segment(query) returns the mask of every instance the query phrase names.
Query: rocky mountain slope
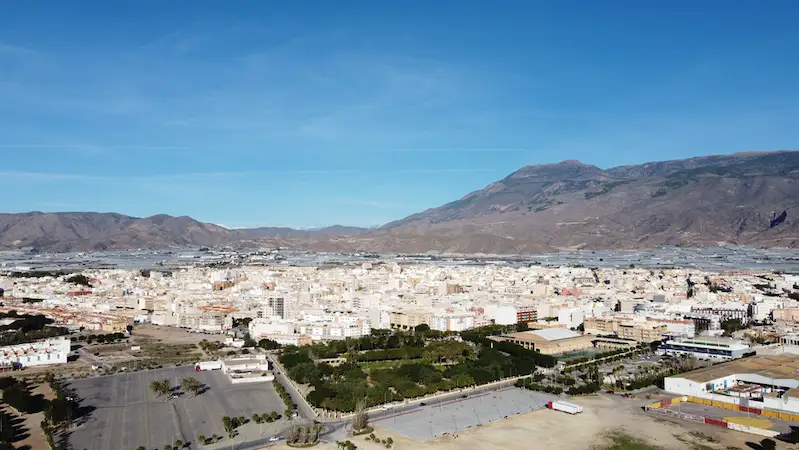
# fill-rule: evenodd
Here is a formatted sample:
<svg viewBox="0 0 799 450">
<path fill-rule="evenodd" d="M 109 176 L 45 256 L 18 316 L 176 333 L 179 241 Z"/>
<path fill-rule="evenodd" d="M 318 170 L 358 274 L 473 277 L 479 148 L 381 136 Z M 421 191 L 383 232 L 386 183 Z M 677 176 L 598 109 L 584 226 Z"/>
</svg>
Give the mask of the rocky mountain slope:
<svg viewBox="0 0 799 450">
<path fill-rule="evenodd" d="M 113 213 L 70 212 L 62 213 L 50 213 L 33 212 L 21 214 L 0 214 L 0 248 L 11 249 L 31 247 L 51 251 L 74 251 L 149 248 L 164 248 L 172 246 L 186 246 L 190 245 L 211 246 L 224 245 L 239 238 L 238 233 L 219 226 L 199 222 L 186 216 L 176 217 L 165 215 L 157 215 L 145 218 L 139 218 Z"/>
<path fill-rule="evenodd" d="M 575 161 L 523 167 L 505 178 L 450 203 L 403 218 L 375 230 L 337 226 L 314 230 L 298 230 L 287 228 L 262 228 L 247 230 L 230 230 L 184 217 L 159 215 L 141 219 L 112 213 L 48 213 L 0 214 L 0 249 L 32 247 L 52 251 L 151 248 L 192 245 L 209 246 L 250 243 L 322 251 L 370 251 L 486 253 L 531 253 L 563 248 L 646 248 L 658 245 L 702 245 L 724 243 L 771 247 L 799 247 L 799 151 L 721 155 L 603 169 Z"/>
<path fill-rule="evenodd" d="M 724 155 L 619 167 L 605 170 L 575 161 L 524 167 L 504 179 L 452 202 L 385 225 L 382 230 L 397 233 L 420 235 L 486 235 L 507 239 L 496 250 L 502 252 L 522 251 L 536 244 L 559 248 L 640 248 L 664 244 L 699 245 L 721 242 L 760 246 L 799 246 L 799 222 L 795 218 L 799 201 L 799 151 Z M 784 211 L 786 215 L 784 220 L 772 227 L 770 221 Z"/>
</svg>

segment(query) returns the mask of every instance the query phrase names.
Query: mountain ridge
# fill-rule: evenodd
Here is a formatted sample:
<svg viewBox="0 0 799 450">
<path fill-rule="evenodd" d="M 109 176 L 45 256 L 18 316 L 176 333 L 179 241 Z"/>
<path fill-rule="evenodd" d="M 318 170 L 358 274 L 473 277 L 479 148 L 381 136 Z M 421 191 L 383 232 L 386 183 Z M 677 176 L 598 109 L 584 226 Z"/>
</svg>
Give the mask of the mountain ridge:
<svg viewBox="0 0 799 450">
<path fill-rule="evenodd" d="M 336 225 L 312 230 L 277 227 L 232 230 L 200 222 L 186 216 L 175 217 L 163 214 L 140 218 L 114 213 L 87 213 L 83 212 L 0 214 L 0 249 L 33 247 L 50 251 L 149 248 L 182 246 L 263 245 L 322 251 L 370 251 L 486 253 L 531 253 L 557 249 L 650 248 L 659 245 L 708 245 L 722 242 L 747 245 L 799 247 L 799 221 L 794 219 L 799 203 L 799 151 L 778 151 L 774 152 L 744 152 L 603 168 L 573 160 L 549 164 L 524 166 L 500 180 L 465 195 L 460 199 L 395 220 L 375 229 Z"/>
</svg>

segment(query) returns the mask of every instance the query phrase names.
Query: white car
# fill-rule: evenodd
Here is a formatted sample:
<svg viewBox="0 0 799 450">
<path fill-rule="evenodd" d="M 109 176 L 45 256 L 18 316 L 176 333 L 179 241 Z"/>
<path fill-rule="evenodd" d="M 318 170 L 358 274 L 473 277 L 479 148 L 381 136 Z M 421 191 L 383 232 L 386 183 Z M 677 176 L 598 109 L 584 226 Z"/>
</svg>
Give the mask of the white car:
<svg viewBox="0 0 799 450">
<path fill-rule="evenodd" d="M 280 440 L 281 439 L 277 436 L 273 436 L 268 439 L 269 442 L 276 442 Z"/>
</svg>

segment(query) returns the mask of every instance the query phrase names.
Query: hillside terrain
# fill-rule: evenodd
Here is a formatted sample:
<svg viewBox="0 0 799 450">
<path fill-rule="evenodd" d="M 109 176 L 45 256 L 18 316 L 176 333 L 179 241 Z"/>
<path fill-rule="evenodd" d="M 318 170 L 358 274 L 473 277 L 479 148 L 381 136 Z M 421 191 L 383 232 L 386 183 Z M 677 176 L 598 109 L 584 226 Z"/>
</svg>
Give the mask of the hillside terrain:
<svg viewBox="0 0 799 450">
<path fill-rule="evenodd" d="M 721 242 L 760 246 L 781 246 L 796 247 L 799 243 L 799 224 L 794 217 L 799 201 L 799 152 L 775 152 L 712 156 L 613 168 L 605 170 L 575 161 L 524 167 L 501 180 L 451 203 L 421 212 L 383 226 L 381 230 L 396 233 L 430 236 L 490 235 L 500 245 L 497 251 L 522 251 L 535 244 L 559 248 L 640 248 L 666 244 L 681 245 L 703 245 Z"/>
<path fill-rule="evenodd" d="M 199 222 L 187 216 L 175 217 L 161 214 L 145 218 L 139 218 L 113 213 L 74 212 L 54 213 L 31 212 L 20 214 L 0 214 L 0 248 L 12 249 L 29 247 L 50 251 L 72 251 L 153 248 L 164 248 L 172 246 L 215 246 L 222 245 L 239 238 L 237 233 L 216 225 Z"/>
<path fill-rule="evenodd" d="M 795 217 L 799 203 L 799 152 L 781 152 L 720 155 L 605 169 L 575 161 L 523 167 L 505 178 L 447 204 L 423 211 L 374 229 L 337 226 L 313 230 L 270 228 L 231 230 L 185 217 L 162 215 L 138 218 L 112 213 L 48 213 L 0 214 L 0 249 L 33 248 L 52 251 L 158 248 L 181 246 L 263 245 L 322 251 L 369 251 L 483 253 L 532 253 L 556 249 L 649 248 L 659 245 L 685 245 L 696 246 L 725 243 L 767 247 L 799 247 L 799 222 Z"/>
</svg>

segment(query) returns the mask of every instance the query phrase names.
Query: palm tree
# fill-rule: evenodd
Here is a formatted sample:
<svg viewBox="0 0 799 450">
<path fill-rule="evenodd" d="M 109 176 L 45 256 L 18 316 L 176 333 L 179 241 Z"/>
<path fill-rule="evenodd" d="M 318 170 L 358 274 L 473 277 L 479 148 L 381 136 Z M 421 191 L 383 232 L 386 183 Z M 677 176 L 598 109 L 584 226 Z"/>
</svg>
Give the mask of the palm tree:
<svg viewBox="0 0 799 450">
<path fill-rule="evenodd" d="M 355 415 L 353 416 L 352 425 L 352 430 L 357 433 L 358 432 L 364 430 L 368 427 L 368 417 L 366 411 L 365 402 L 359 401 L 356 407 Z"/>
<path fill-rule="evenodd" d="M 198 438 L 202 445 L 205 445 L 207 442 L 206 436 L 204 435 L 199 435 Z"/>
<path fill-rule="evenodd" d="M 167 394 L 171 388 L 168 380 L 158 380 L 150 383 L 149 387 L 152 392 L 156 394 L 157 398 Z"/>
<path fill-rule="evenodd" d="M 139 450 L 147 450 L 145 446 L 140 446 L 136 449 Z"/>
<path fill-rule="evenodd" d="M 175 449 L 182 449 L 184 446 L 184 444 L 182 440 L 177 440 L 175 443 Z"/>
<path fill-rule="evenodd" d="M 152 381 L 149 385 L 150 390 L 157 396 L 155 397 L 160 397 L 161 395 L 161 387 L 159 382 L 157 381 Z"/>
<path fill-rule="evenodd" d="M 203 386 L 201 382 L 197 379 L 193 377 L 182 378 L 181 385 L 184 390 L 191 392 L 194 396 L 198 395 Z"/>
<path fill-rule="evenodd" d="M 164 448 L 164 450 L 173 450 L 173 447 L 171 445 L 167 444 Z"/>
<path fill-rule="evenodd" d="M 213 434 L 211 437 L 212 441 L 215 442 L 219 440 L 220 438 L 217 434 Z"/>
</svg>

